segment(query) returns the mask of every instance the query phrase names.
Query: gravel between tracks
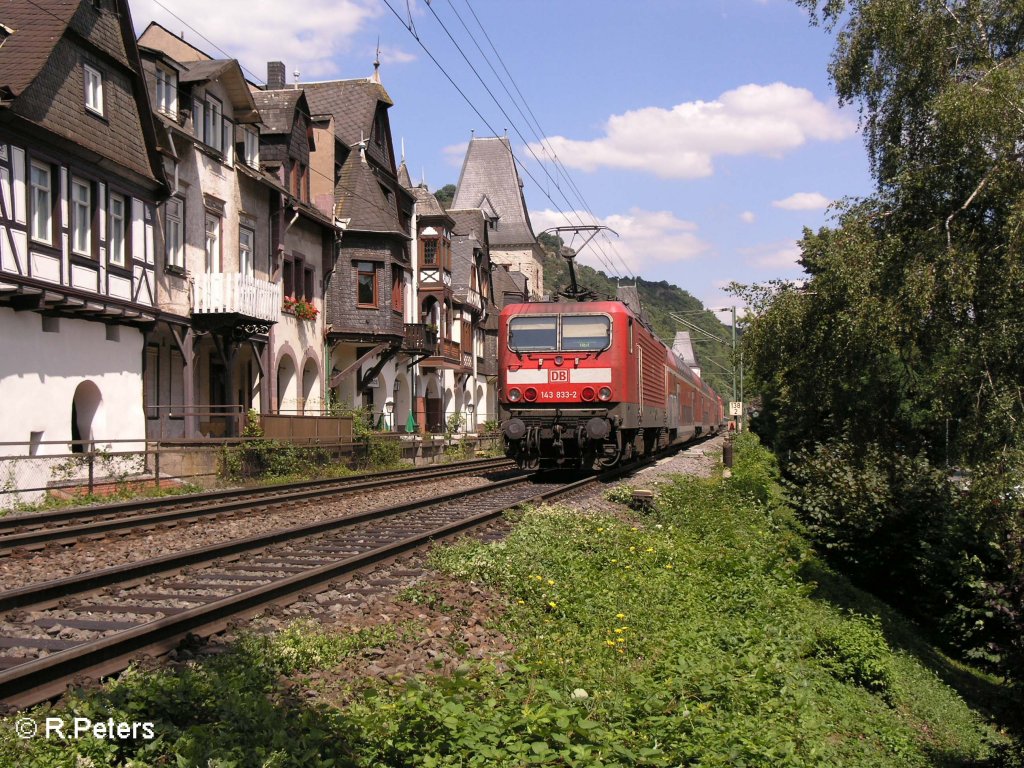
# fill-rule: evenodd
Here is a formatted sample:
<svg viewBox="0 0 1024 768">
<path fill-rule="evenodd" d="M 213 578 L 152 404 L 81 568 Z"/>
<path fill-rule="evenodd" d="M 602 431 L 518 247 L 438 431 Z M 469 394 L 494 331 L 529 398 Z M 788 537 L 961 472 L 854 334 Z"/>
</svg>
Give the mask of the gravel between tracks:
<svg viewBox="0 0 1024 768">
<path fill-rule="evenodd" d="M 173 526 L 160 527 L 124 536 L 115 535 L 80 542 L 70 546 L 54 546 L 44 549 L 19 553 L 0 559 L 0 583 L 6 591 L 33 584 L 222 542 L 256 535 L 292 526 L 361 512 L 392 504 L 404 503 L 438 494 L 488 485 L 490 481 L 482 476 L 459 476 L 440 480 L 430 480 L 386 490 L 352 494 L 339 499 L 290 505 L 286 508 L 260 509 L 249 513 L 185 521 Z"/>
</svg>

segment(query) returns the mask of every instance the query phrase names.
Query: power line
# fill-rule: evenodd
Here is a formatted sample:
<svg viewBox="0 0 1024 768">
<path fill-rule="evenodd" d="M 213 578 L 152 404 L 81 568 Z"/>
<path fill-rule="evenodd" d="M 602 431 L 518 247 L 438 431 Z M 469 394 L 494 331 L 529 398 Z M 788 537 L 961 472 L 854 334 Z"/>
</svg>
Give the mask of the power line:
<svg viewBox="0 0 1024 768">
<path fill-rule="evenodd" d="M 482 24 L 467 0 L 465 2 L 506 74 L 527 110 L 533 118 L 533 125 L 528 119 L 501 77 L 453 4 L 452 0 L 448 0 L 451 10 L 509 98 L 529 128 L 544 154 L 550 158 L 558 174 L 564 178 L 582 205 L 585 212 L 597 223 L 598 219 L 580 190 L 553 151 L 549 151 L 546 137 L 533 112 Z M 437 15 L 436 11 L 430 6 L 432 12 L 437 20 L 500 110 L 508 120 L 527 149 L 569 206 L 575 208 L 557 180 L 553 178 L 512 119 L 505 111 L 467 56 Z M 632 276 L 631 271 L 605 232 L 602 237 L 607 241 L 625 269 L 626 276 Z M 618 271 L 608 259 L 601 259 L 614 275 Z M 585 223 L 577 210 L 572 211 L 581 225 Z M 569 216 L 560 211 L 567 220 Z M 607 257 L 602 247 L 602 254 Z"/>
<path fill-rule="evenodd" d="M 390 11 L 410 33 L 430 59 L 478 117 L 494 135 L 498 135 L 495 129 L 473 101 L 455 81 L 450 74 L 425 44 L 411 22 L 407 23 L 396 10 L 389 0 L 383 0 Z M 483 81 L 475 67 L 468 60 L 464 52 L 451 35 L 430 4 L 427 5 L 446 33 L 491 96 L 496 102 L 502 113 L 519 133 L 514 123 L 494 97 L 493 93 Z M 523 163 L 517 159 L 509 146 L 509 150 L 515 162 L 532 181 L 564 218 L 569 222 L 569 217 L 539 183 L 537 179 Z M 613 274 L 617 271 L 601 256 L 602 260 Z"/>
<path fill-rule="evenodd" d="M 486 29 L 473 9 L 469 0 L 463 0 L 466 5 L 500 64 L 527 111 L 533 120 L 533 124 L 536 128 L 533 133 L 545 154 L 551 157 L 556 168 L 574 191 L 588 213 L 596 219 L 589 203 L 571 176 L 565 168 L 557 154 L 553 149 L 549 149 L 549 143 L 546 134 L 524 96 L 522 92 L 490 37 Z M 615 254 L 626 269 L 626 275 L 635 277 L 619 253 L 613 241 L 605 233 L 601 236 L 606 240 Z M 467 34 L 475 41 L 475 37 L 467 30 Z M 501 81 L 500 76 L 495 72 L 496 77 Z M 452 0 L 448 0 L 450 5 Z M 527 119 L 527 124 L 531 123 Z"/>
</svg>

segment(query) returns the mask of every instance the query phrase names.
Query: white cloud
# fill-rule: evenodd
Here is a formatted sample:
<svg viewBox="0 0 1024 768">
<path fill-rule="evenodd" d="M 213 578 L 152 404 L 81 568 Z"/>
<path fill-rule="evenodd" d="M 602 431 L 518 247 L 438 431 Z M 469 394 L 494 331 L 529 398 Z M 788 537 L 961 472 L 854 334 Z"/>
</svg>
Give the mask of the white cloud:
<svg viewBox="0 0 1024 768">
<path fill-rule="evenodd" d="M 382 64 L 403 64 L 410 63 L 417 60 L 417 56 L 397 47 L 381 46 L 379 53 L 380 60 Z"/>
<path fill-rule="evenodd" d="M 671 108 L 649 107 L 611 116 L 605 124 L 605 136 L 591 140 L 577 140 L 559 136 L 550 138 L 547 143 L 566 166 L 591 171 L 604 167 L 620 168 L 653 173 L 663 178 L 697 178 L 713 174 L 713 160 L 718 156 L 752 154 L 777 157 L 810 141 L 840 141 L 854 134 L 856 125 L 816 98 L 809 90 L 778 82 L 768 85 L 748 84 L 722 94 L 714 101 L 685 102 Z M 530 145 L 539 156 L 543 150 L 538 145 Z"/>
<path fill-rule="evenodd" d="M 743 211 L 739 217 L 741 221 L 747 224 L 753 224 L 756 220 L 756 216 L 753 212 L 749 211 Z"/>
<path fill-rule="evenodd" d="M 353 38 L 369 20 L 383 14 L 382 6 L 370 0 L 305 0 L 299 12 L 283 12 L 281 4 L 246 0 L 219 0 L 213 4 L 205 0 L 176 0 L 173 5 L 173 15 L 154 0 L 131 0 L 131 11 L 136 30 L 141 32 L 151 21 L 156 21 L 174 33 L 183 33 L 186 41 L 215 58 L 226 57 L 238 59 L 250 78 L 263 82 L 266 76 L 266 61 L 285 61 L 290 82 L 293 71 L 298 70 L 304 80 L 337 76 L 332 58 L 337 54 L 348 50 Z M 366 76 L 372 72 L 372 57 L 366 61 Z"/>
<path fill-rule="evenodd" d="M 784 199 L 773 201 L 772 205 L 777 208 L 794 211 L 821 210 L 826 209 L 832 200 L 817 192 L 798 192 Z"/>
<path fill-rule="evenodd" d="M 456 144 L 447 146 L 442 149 L 442 153 L 445 158 L 446 164 L 461 168 L 469 145 L 468 141 Z"/>
<path fill-rule="evenodd" d="M 785 269 L 799 269 L 798 261 L 802 254 L 799 244 L 795 241 L 783 241 L 758 245 L 748 248 L 739 249 L 739 253 L 747 257 L 746 262 L 749 266 L 764 268 Z"/>
<path fill-rule="evenodd" d="M 653 266 L 662 266 L 694 259 L 712 250 L 710 244 L 702 240 L 697 233 L 698 226 L 693 222 L 680 219 L 669 211 L 648 211 L 635 208 L 624 214 L 615 214 L 596 220 L 588 214 L 572 212 L 565 216 L 553 210 L 531 211 L 530 216 L 534 231 L 538 233 L 550 227 L 563 226 L 580 222 L 603 224 L 618 233 L 618 237 L 609 234 L 607 238 L 600 236 L 579 254 L 579 262 L 606 272 L 611 271 L 620 275 L 625 272 L 624 261 L 630 272 L 642 276 L 649 273 Z M 562 235 L 567 244 L 572 246 L 572 235 Z M 603 257 L 611 266 L 602 262 Z"/>
</svg>

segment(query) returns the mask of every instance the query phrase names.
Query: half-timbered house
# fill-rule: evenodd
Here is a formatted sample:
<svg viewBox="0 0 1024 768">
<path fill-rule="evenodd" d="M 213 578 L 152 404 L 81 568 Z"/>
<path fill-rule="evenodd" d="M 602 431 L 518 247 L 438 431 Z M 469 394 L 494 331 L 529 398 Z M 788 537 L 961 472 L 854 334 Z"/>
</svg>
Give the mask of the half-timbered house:
<svg viewBox="0 0 1024 768">
<path fill-rule="evenodd" d="M 144 438 L 143 365 L 145 334 L 156 322 L 155 208 L 167 191 L 127 0 L 56 2 L 52 0 L 10 0 L 3 5 L 3 35 L 0 41 L 0 442 L 24 442 L 0 453 L 52 454 L 86 450 L 113 441 Z"/>
</svg>

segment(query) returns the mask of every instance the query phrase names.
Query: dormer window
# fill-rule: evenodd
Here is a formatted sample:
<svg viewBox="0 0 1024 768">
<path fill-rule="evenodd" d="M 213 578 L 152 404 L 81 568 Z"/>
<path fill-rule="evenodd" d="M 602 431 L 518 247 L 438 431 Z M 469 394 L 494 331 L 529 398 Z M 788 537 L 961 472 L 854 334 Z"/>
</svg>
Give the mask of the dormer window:
<svg viewBox="0 0 1024 768">
<path fill-rule="evenodd" d="M 101 72 L 87 64 L 83 64 L 84 79 L 85 105 L 88 110 L 98 115 L 103 116 L 103 78 Z"/>
<path fill-rule="evenodd" d="M 255 169 L 259 169 L 259 135 L 257 130 L 249 126 L 242 126 L 243 148 L 243 157 L 245 164 Z"/>
<path fill-rule="evenodd" d="M 177 76 L 175 72 L 160 67 L 156 68 L 156 108 L 162 113 L 176 120 L 178 111 L 177 102 Z"/>
<path fill-rule="evenodd" d="M 196 138 L 215 150 L 219 152 L 223 151 L 223 112 L 222 101 L 209 94 L 195 98 L 193 121 Z"/>
</svg>

